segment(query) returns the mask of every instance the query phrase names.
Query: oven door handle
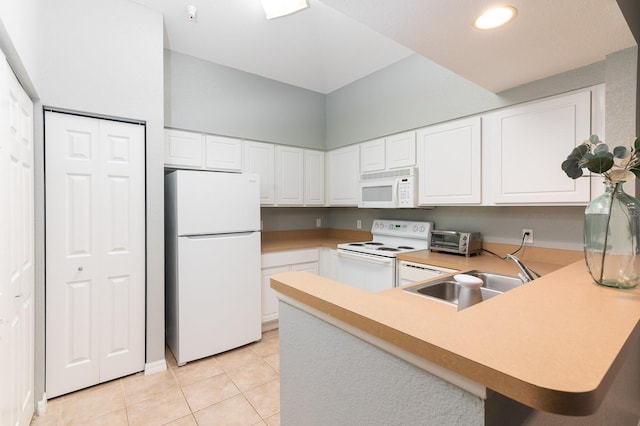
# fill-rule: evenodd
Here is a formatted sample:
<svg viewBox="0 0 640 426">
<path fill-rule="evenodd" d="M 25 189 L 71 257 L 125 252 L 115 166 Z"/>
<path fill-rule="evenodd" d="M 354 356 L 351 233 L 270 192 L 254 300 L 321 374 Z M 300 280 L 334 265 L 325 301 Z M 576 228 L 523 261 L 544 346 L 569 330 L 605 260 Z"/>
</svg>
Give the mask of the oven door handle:
<svg viewBox="0 0 640 426">
<path fill-rule="evenodd" d="M 356 254 L 349 251 L 341 249 L 337 249 L 338 255 L 341 256 L 350 258 L 362 261 L 384 265 L 391 264 L 395 262 L 395 258 L 380 257 L 376 257 L 364 254 Z"/>
</svg>

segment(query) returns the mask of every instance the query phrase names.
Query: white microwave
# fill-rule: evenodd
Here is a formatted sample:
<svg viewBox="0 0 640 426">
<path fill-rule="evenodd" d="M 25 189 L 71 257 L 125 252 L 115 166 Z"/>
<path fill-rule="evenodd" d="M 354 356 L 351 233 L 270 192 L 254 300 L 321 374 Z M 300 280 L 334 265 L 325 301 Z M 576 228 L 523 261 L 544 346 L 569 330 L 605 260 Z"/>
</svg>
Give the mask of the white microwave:
<svg viewBox="0 0 640 426">
<path fill-rule="evenodd" d="M 369 208 L 412 208 L 417 207 L 417 168 L 408 168 L 382 172 L 369 173 L 361 175 L 359 186 L 358 203 L 358 207 Z"/>
</svg>

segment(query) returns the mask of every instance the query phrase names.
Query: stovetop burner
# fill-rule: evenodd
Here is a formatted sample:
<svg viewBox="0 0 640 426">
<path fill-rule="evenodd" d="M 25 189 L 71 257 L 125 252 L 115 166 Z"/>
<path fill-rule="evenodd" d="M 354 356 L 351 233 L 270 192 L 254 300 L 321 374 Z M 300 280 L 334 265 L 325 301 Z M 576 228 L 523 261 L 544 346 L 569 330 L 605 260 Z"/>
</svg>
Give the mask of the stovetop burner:
<svg viewBox="0 0 640 426">
<path fill-rule="evenodd" d="M 347 250 L 353 253 L 362 253 L 370 256 L 391 257 L 395 257 L 399 254 L 409 251 L 428 249 L 429 245 L 431 230 L 433 225 L 431 222 L 422 222 L 387 220 L 375 219 L 371 230 L 373 238 L 369 241 L 363 241 L 339 244 L 338 250 Z"/>
</svg>

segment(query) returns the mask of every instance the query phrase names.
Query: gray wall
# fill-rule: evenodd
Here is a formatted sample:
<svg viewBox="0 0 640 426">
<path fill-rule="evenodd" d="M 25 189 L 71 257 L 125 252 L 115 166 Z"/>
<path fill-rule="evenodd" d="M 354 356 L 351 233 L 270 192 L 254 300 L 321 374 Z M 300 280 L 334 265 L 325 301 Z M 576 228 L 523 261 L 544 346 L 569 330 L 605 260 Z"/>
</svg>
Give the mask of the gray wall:
<svg viewBox="0 0 640 426">
<path fill-rule="evenodd" d="M 327 95 L 327 150 L 403 131 L 417 128 L 498 108 L 605 82 L 605 63 L 601 62 L 495 94 L 416 54 L 394 64 Z"/>
<path fill-rule="evenodd" d="M 325 97 L 321 94 L 206 61 L 190 56 L 165 50 L 165 126 L 169 127 L 274 143 L 320 149 L 325 149 Z"/>
<path fill-rule="evenodd" d="M 429 120 L 441 121 L 506 105 L 513 104 L 606 82 L 606 140 L 622 142 L 635 134 L 637 47 L 610 54 L 605 61 L 521 86 L 495 95 L 476 86 L 425 60 L 412 57 L 327 95 L 327 118 L 328 136 L 336 139 L 326 141 L 329 148 L 401 131 L 412 126 L 431 124 Z M 358 218 L 362 221 L 362 230 L 370 230 L 373 219 L 380 218 L 434 221 L 436 228 L 480 231 L 486 241 L 519 245 L 522 228 L 534 229 L 534 245 L 541 247 L 581 250 L 584 208 L 579 207 L 440 207 L 433 209 L 359 209 L 355 208 L 299 209 L 263 208 L 264 230 L 314 229 L 316 218 L 322 218 L 322 227 L 355 230 Z M 416 88 L 414 95 L 407 87 L 394 96 L 399 81 L 402 88 L 413 83 Z M 435 87 L 431 96 L 422 96 L 430 90 L 425 86 L 437 86 L 445 83 L 444 93 Z M 433 80 L 423 77 L 431 68 L 436 74 Z"/>
</svg>

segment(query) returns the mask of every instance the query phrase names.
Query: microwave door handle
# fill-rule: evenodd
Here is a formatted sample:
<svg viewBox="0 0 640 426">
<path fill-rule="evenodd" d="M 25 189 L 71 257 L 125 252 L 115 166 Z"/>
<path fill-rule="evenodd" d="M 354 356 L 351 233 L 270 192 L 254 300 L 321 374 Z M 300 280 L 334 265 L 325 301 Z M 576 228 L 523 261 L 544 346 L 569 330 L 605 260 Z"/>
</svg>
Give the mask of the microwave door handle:
<svg viewBox="0 0 640 426">
<path fill-rule="evenodd" d="M 362 261 L 384 265 L 392 263 L 396 259 L 392 258 L 377 258 L 355 254 L 339 249 L 337 251 L 339 256 L 341 256 Z"/>
</svg>

